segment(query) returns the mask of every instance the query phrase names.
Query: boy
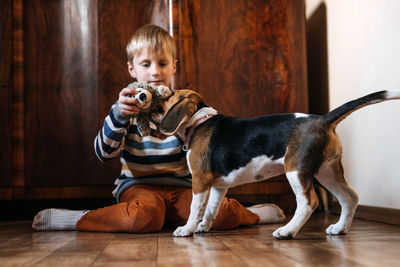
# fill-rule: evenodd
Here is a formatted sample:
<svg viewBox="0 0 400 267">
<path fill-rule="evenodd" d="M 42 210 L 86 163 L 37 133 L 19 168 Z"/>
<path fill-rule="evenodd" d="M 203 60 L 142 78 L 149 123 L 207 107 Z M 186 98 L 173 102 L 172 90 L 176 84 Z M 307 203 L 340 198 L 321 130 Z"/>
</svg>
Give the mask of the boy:
<svg viewBox="0 0 400 267">
<path fill-rule="evenodd" d="M 95 152 L 100 160 L 105 161 L 116 158 L 119 154 L 122 165 L 121 175 L 116 179 L 113 194 L 119 202 L 114 205 L 90 211 L 79 211 L 56 209 L 47 209 L 40 212 L 35 216 L 33 223 L 33 230 L 75 230 L 90 231 L 144 233 L 160 231 L 164 225 L 174 227 L 185 224 L 189 215 L 192 196 L 191 185 L 191 178 L 186 163 L 185 152 L 181 150 L 182 144 L 175 136 L 160 136 L 153 126 L 150 136 L 142 137 L 138 134 L 134 116 L 141 110 L 137 107 L 138 101 L 129 96 L 137 94 L 136 89 L 124 88 L 119 94 L 118 100 L 113 106 L 95 140 Z M 138 81 L 146 82 L 155 87 L 161 85 L 170 86 L 172 77 L 176 71 L 176 50 L 174 40 L 164 29 L 154 25 L 146 25 L 136 31 L 127 45 L 128 65 L 129 75 Z M 250 225 L 259 223 L 280 222 L 285 218 L 281 209 L 275 205 L 263 204 L 246 208 L 235 200 L 225 198 L 222 204 L 217 217 L 213 224 L 213 229 L 220 230 L 236 228 L 240 225 Z"/>
</svg>

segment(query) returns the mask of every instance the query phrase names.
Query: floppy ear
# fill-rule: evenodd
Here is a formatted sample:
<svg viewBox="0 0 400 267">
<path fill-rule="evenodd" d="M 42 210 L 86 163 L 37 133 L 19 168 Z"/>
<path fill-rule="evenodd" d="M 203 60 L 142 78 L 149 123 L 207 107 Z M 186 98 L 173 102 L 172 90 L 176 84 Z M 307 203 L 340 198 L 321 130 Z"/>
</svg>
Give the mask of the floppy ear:
<svg viewBox="0 0 400 267">
<path fill-rule="evenodd" d="M 195 102 L 189 98 L 184 98 L 178 102 L 170 108 L 165 116 L 161 122 L 160 127 L 160 132 L 166 135 L 173 135 L 179 128 L 183 124 L 189 120 L 192 115 L 196 112 L 197 106 Z"/>
</svg>

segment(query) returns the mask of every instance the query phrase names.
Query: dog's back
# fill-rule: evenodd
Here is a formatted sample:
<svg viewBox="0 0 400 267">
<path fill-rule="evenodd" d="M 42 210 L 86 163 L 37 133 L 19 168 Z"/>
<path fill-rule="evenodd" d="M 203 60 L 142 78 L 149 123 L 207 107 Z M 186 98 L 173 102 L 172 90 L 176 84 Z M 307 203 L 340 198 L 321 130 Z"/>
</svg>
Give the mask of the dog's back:
<svg viewBox="0 0 400 267">
<path fill-rule="evenodd" d="M 330 235 L 344 234 L 349 230 L 358 201 L 358 196 L 346 183 L 341 162 L 342 148 L 335 130 L 338 123 L 351 113 L 362 107 L 387 100 L 400 98 L 400 92 L 384 91 L 371 94 L 349 102 L 324 115 L 290 114 L 277 114 L 245 119 L 216 115 L 208 119 L 207 111 L 203 114 L 197 107 L 204 107 L 203 99 L 196 93 L 187 90 L 176 94 L 169 100 L 164 118 L 159 128 L 167 134 L 180 134 L 188 150 L 187 161 L 192 174 L 193 186 L 193 199 L 190 217 L 186 225 L 177 229 L 173 234 L 177 236 L 193 235 L 194 231 L 205 232 L 210 229 L 212 220 L 216 216 L 220 202 L 228 188 L 241 184 L 263 180 L 285 173 L 295 195 L 297 203 L 296 211 L 289 223 L 273 232 L 273 236 L 278 239 L 287 239 L 295 236 L 318 205 L 318 201 L 313 182 L 315 178 L 337 198 L 342 208 L 340 220 L 326 229 L 326 233 Z"/>
</svg>

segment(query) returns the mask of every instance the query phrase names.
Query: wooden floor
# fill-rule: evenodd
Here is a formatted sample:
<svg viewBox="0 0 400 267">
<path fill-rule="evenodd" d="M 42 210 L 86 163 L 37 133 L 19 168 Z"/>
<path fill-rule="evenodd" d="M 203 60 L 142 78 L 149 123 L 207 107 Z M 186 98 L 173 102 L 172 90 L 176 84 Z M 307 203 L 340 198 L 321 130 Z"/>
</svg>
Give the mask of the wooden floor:
<svg viewBox="0 0 400 267">
<path fill-rule="evenodd" d="M 30 227 L 30 222 L 0 222 L 0 266 L 147 266 L 226 266 L 230 267 L 241 266 L 393 266 L 400 266 L 400 226 L 396 226 L 359 220 L 354 220 L 351 232 L 344 236 L 326 236 L 323 231 L 329 224 L 335 221 L 338 217 L 325 215 L 314 215 L 302 230 L 295 240 L 281 241 L 274 240 L 271 235 L 278 225 L 265 225 L 241 228 L 233 231 L 214 232 L 189 238 L 173 238 L 170 230 L 156 234 L 140 234 L 72 232 L 33 232 Z"/>
</svg>

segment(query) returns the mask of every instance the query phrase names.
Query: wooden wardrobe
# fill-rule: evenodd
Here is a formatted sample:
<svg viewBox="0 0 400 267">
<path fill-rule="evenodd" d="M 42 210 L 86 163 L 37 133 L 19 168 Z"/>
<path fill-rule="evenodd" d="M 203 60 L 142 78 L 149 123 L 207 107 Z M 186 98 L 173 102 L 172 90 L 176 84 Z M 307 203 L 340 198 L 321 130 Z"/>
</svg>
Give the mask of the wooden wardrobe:
<svg viewBox="0 0 400 267">
<path fill-rule="evenodd" d="M 173 81 L 173 88 L 190 88 L 201 93 L 208 104 L 224 114 L 242 117 L 248 117 L 280 112 L 308 112 L 304 2 L 283 0 L 221 0 L 215 1 L 185 0 L 158 0 L 150 1 L 120 0 L 116 1 L 102 0 L 2 0 L 0 4 L 0 102 L 1 137 L 0 164 L 0 200 L 23 201 L 62 199 L 72 199 L 79 200 L 112 198 L 110 191 L 115 178 L 119 173 L 119 160 L 103 163 L 96 158 L 93 147 L 93 141 L 111 106 L 117 100 L 119 91 L 130 82 L 126 64 L 125 45 L 135 29 L 147 23 L 157 24 L 168 30 L 175 38 L 178 50 L 178 70 Z M 245 203 L 268 202 L 278 203 L 288 212 L 293 211 L 294 197 L 284 177 L 278 177 L 266 182 L 242 186 L 229 191 L 230 195 Z"/>
</svg>

